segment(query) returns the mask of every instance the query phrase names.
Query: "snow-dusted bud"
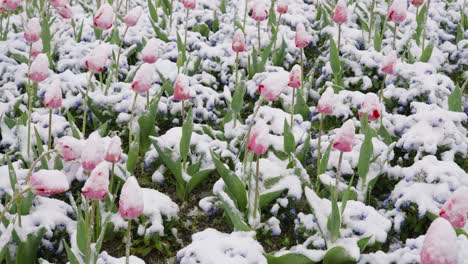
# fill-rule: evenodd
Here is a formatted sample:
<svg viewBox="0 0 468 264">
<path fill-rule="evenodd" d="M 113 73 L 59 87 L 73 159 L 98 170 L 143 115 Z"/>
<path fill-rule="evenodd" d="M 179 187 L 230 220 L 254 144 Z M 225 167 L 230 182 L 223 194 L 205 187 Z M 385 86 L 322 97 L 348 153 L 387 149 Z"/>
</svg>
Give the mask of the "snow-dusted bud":
<svg viewBox="0 0 468 264">
<path fill-rule="evenodd" d="M 104 157 L 104 148 L 103 144 L 102 139 L 97 132 L 93 132 L 86 141 L 83 147 L 81 155 L 81 165 L 85 171 L 92 171 L 97 165 L 103 161 Z"/>
<path fill-rule="evenodd" d="M 326 90 L 321 96 L 318 102 L 317 109 L 318 112 L 322 114 L 329 115 L 333 114 L 334 108 L 336 101 L 336 96 L 332 87 L 330 87 L 326 89 Z"/>
<path fill-rule="evenodd" d="M 116 163 L 120 161 L 121 159 L 122 150 L 121 145 L 121 139 L 117 136 L 113 136 L 115 137 L 112 137 L 106 149 L 105 158 L 105 160 L 111 163 Z"/>
<path fill-rule="evenodd" d="M 101 6 L 96 13 L 93 22 L 95 27 L 100 28 L 98 29 L 106 30 L 111 28 L 114 21 L 114 12 L 112 6 L 110 5 L 107 2 Z"/>
<path fill-rule="evenodd" d="M 252 8 L 252 15 L 251 13 L 252 18 L 258 22 L 264 21 L 268 16 L 269 12 L 268 8 L 264 0 L 255 0 L 255 1 Z"/>
<path fill-rule="evenodd" d="M 124 218 L 130 219 L 134 219 L 138 217 L 143 213 L 144 207 L 144 203 L 142 189 L 139 185 L 137 179 L 133 176 L 128 178 L 122 188 L 120 196 L 119 205 L 119 209 L 120 215 Z"/>
<path fill-rule="evenodd" d="M 296 27 L 295 42 L 296 47 L 299 48 L 304 48 L 308 46 L 310 42 L 310 36 L 305 29 L 304 25 L 302 23 L 298 23 Z"/>
<path fill-rule="evenodd" d="M 136 25 L 138 21 L 141 16 L 142 12 L 142 9 L 139 5 L 128 12 L 126 16 L 125 16 L 123 20 L 126 24 L 128 27 L 132 27 Z"/>
<path fill-rule="evenodd" d="M 62 105 L 62 96 L 61 81 L 57 79 L 57 80 L 53 81 L 51 85 L 47 87 L 45 92 L 44 99 L 44 104 L 45 108 L 52 109 L 56 109 L 61 107 Z"/>
<path fill-rule="evenodd" d="M 29 78 L 33 81 L 37 82 L 41 82 L 47 78 L 48 77 L 49 63 L 48 57 L 45 54 L 41 53 L 35 58 L 30 67 L 29 76 Z"/>
<path fill-rule="evenodd" d="M 449 221 L 454 227 L 459 228 L 463 228 L 467 222 L 468 214 L 468 188 L 463 186 L 458 189 L 453 194 L 445 203 L 442 207 L 440 211 L 439 215 Z"/>
<path fill-rule="evenodd" d="M 42 196 L 46 196 L 66 192 L 69 188 L 69 183 L 66 175 L 62 172 L 58 170 L 40 170 L 33 173 L 29 179 L 29 183 L 34 194 Z"/>
<path fill-rule="evenodd" d="M 355 128 L 354 124 L 352 120 L 347 120 L 338 131 L 336 134 L 336 136 L 332 146 L 336 149 L 342 152 L 350 152 L 352 149 L 354 139 L 355 135 Z"/>
<path fill-rule="evenodd" d="M 190 95 L 190 91 L 189 80 L 187 76 L 183 74 L 179 74 L 176 79 L 174 87 L 174 100 L 177 101 L 181 101 L 189 99 Z"/>
<path fill-rule="evenodd" d="M 407 11 L 406 0 L 394 0 L 392 4 L 389 9 L 388 15 L 388 19 L 396 23 L 400 23 L 405 21 L 407 15 Z"/>
<path fill-rule="evenodd" d="M 246 51 L 246 46 L 243 32 L 239 29 L 237 29 L 234 34 L 233 36 L 232 43 L 232 50 L 235 52 L 242 52 Z"/>
<path fill-rule="evenodd" d="M 454 230 L 448 221 L 442 218 L 436 218 L 432 223 L 426 233 L 420 253 L 420 258 L 421 264 L 456 264 L 457 262 L 458 249 L 457 242 L 457 236 Z"/>
<path fill-rule="evenodd" d="M 378 96 L 376 94 L 372 93 L 367 93 L 365 97 L 363 102 L 361 104 L 361 108 L 358 113 L 359 118 L 363 118 L 362 117 L 366 112 L 368 115 L 368 120 L 370 121 L 374 121 L 379 119 L 381 115 L 381 107 Z"/>
<path fill-rule="evenodd" d="M 86 181 L 81 191 L 87 197 L 92 200 L 100 200 L 104 198 L 108 195 L 109 189 L 109 166 L 107 162 L 102 162 L 94 168 L 91 172 L 90 177 Z"/>
<path fill-rule="evenodd" d="M 289 76 L 289 81 L 288 86 L 294 88 L 298 88 L 301 86 L 302 82 L 302 71 L 301 66 L 297 65 L 294 65 L 292 69 Z"/>
<path fill-rule="evenodd" d="M 262 155 L 265 154 L 268 148 L 270 143 L 269 138 L 269 129 L 266 123 L 262 120 L 258 120 L 254 126 L 253 126 L 251 135 L 250 136 L 248 144 L 248 149 L 258 155 Z"/>
<path fill-rule="evenodd" d="M 35 17 L 33 18 L 31 18 L 25 27 L 24 32 L 24 37 L 26 41 L 31 43 L 35 42 L 39 40 L 41 35 L 41 28 L 39 18 Z"/>
<path fill-rule="evenodd" d="M 348 9 L 345 1 L 343 0 L 339 0 L 334 10 L 334 12 L 333 21 L 338 24 L 342 24 L 347 22 L 348 18 Z"/>
<path fill-rule="evenodd" d="M 102 44 L 93 49 L 85 58 L 85 65 L 88 69 L 89 70 L 95 73 L 97 73 L 102 72 L 105 66 L 108 59 L 108 52 L 107 47 L 103 44 Z"/>
<path fill-rule="evenodd" d="M 395 67 L 397 63 L 397 55 L 395 51 L 391 51 L 384 59 L 381 69 L 381 71 L 387 74 L 389 74 L 391 75 L 395 73 Z"/>
<path fill-rule="evenodd" d="M 146 93 L 150 88 L 154 80 L 154 65 L 145 63 L 139 68 L 134 77 L 131 86 L 134 91 L 140 93 Z"/>
<path fill-rule="evenodd" d="M 80 158 L 81 156 L 83 142 L 80 140 L 73 137 L 67 136 L 65 136 L 57 140 L 56 147 L 61 157 L 66 161 L 72 161 Z"/>
</svg>

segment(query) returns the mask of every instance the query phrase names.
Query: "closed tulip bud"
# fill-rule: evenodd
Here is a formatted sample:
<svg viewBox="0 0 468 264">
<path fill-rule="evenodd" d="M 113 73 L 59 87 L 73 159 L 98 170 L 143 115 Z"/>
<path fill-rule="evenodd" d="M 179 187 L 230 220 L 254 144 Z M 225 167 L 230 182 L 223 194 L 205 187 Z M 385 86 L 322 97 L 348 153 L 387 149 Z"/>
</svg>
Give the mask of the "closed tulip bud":
<svg viewBox="0 0 468 264">
<path fill-rule="evenodd" d="M 287 13 L 288 9 L 288 0 L 279 0 L 277 3 L 276 10 L 279 14 L 283 14 Z"/>
<path fill-rule="evenodd" d="M 189 99 L 190 95 L 190 91 L 189 80 L 187 76 L 183 74 L 179 74 L 176 79 L 174 87 L 174 100 L 177 101 L 181 101 Z"/>
<path fill-rule="evenodd" d="M 422 5 L 423 5 L 424 1 L 425 0 L 412 0 L 411 2 L 414 6 L 418 7 Z"/>
<path fill-rule="evenodd" d="M 234 34 L 233 36 L 232 43 L 232 50 L 235 52 L 242 52 L 246 51 L 246 46 L 243 32 L 239 29 L 237 29 Z"/>
<path fill-rule="evenodd" d="M 132 176 L 128 178 L 122 188 L 120 196 L 119 205 L 119 212 L 122 217 L 128 219 L 134 219 L 139 217 L 143 213 L 144 209 L 144 202 L 142 189 L 139 185 L 135 177 Z"/>
<path fill-rule="evenodd" d="M 265 99 L 269 101 L 275 101 L 284 90 L 288 87 L 289 79 L 289 74 L 286 72 L 279 72 L 277 73 L 271 73 L 267 78 L 262 81 L 258 87 L 258 91 L 261 96 Z"/>
<path fill-rule="evenodd" d="M 139 69 L 136 73 L 133 79 L 131 86 L 134 91 L 140 93 L 146 93 L 150 88 L 154 80 L 154 76 L 153 74 L 155 70 L 154 71 L 154 67 L 152 64 L 148 64 L 144 63 Z"/>
<path fill-rule="evenodd" d="M 55 8 L 63 7 L 68 4 L 68 0 L 49 0 L 49 3 Z"/>
<path fill-rule="evenodd" d="M 91 172 L 90 177 L 86 181 L 81 191 L 87 197 L 92 200 L 100 200 L 104 198 L 108 195 L 109 189 L 109 168 L 108 163 L 102 162 L 94 168 Z"/>
<path fill-rule="evenodd" d="M 395 67 L 397 63 L 397 55 L 395 51 L 391 51 L 384 59 L 383 64 L 381 68 L 381 71 L 387 74 L 393 75 L 395 72 Z"/>
<path fill-rule="evenodd" d="M 59 7 L 57 7 L 57 11 L 61 17 L 65 19 L 69 19 L 73 17 L 73 13 L 70 7 L 71 6 L 66 5 L 65 6 Z"/>
<path fill-rule="evenodd" d="M 334 12 L 333 21 L 338 24 L 342 24 L 347 22 L 348 18 L 348 11 L 346 3 L 344 0 L 339 0 L 335 8 Z"/>
<path fill-rule="evenodd" d="M 42 53 L 38 55 L 37 55 L 30 67 L 29 76 L 29 78 L 33 81 L 37 82 L 41 82 L 47 78 L 48 77 L 49 63 L 48 57 L 44 54 Z"/>
<path fill-rule="evenodd" d="M 105 66 L 108 59 L 108 52 L 106 46 L 102 44 L 93 49 L 85 58 L 85 65 L 88 69 L 89 70 L 95 73 L 99 73 L 102 72 Z"/>
<path fill-rule="evenodd" d="M 355 135 L 355 128 L 354 124 L 352 120 L 347 120 L 338 131 L 336 134 L 336 136 L 332 146 L 333 146 L 333 148 L 338 150 L 342 152 L 350 152 L 352 149 L 354 139 Z"/>
<path fill-rule="evenodd" d="M 364 100 L 361 104 L 361 108 L 358 114 L 360 119 L 366 112 L 368 115 L 368 120 L 370 121 L 374 121 L 379 119 L 381 115 L 380 111 L 381 107 L 380 104 L 379 99 L 376 94 L 372 93 L 367 93 Z"/>
<path fill-rule="evenodd" d="M 442 218 L 436 218 L 432 223 L 427 231 L 426 235 L 425 235 L 420 253 L 420 258 L 421 264 L 456 264 L 457 262 L 458 249 L 457 242 L 457 236 L 454 230 L 448 221 Z"/>
<path fill-rule="evenodd" d="M 128 27 L 132 27 L 136 25 L 138 21 L 141 16 L 142 12 L 142 8 L 139 6 L 137 6 L 128 12 L 128 13 L 123 20 L 126 24 Z"/>
<path fill-rule="evenodd" d="M 114 21 L 114 12 L 112 6 L 110 5 L 107 2 L 101 6 L 96 13 L 93 22 L 95 27 L 100 28 L 98 29 L 106 30 L 111 28 Z"/>
<path fill-rule="evenodd" d="M 40 196 L 46 196 L 66 192 L 69 188 L 69 183 L 66 175 L 62 172 L 58 170 L 40 170 L 33 173 L 30 178 L 29 181 L 30 186 L 33 193 Z"/>
<path fill-rule="evenodd" d="M 148 41 L 146 45 L 143 49 L 141 53 L 143 61 L 146 63 L 154 63 L 158 60 L 160 53 L 159 55 L 159 50 L 160 48 L 157 40 L 156 39 L 152 39 Z"/>
<path fill-rule="evenodd" d="M 22 0 L 2 0 L 0 3 L 0 11 L 5 11 L 7 12 L 16 10 L 22 2 Z"/>
<path fill-rule="evenodd" d="M 264 0 L 255 0 L 255 1 L 252 8 L 252 15 L 251 13 L 252 18 L 258 22 L 264 21 L 268 16 L 269 12 L 268 8 Z"/>
<path fill-rule="evenodd" d="M 317 109 L 318 112 L 325 115 L 329 115 L 333 114 L 334 108 L 336 101 L 336 96 L 332 87 L 330 87 L 326 89 L 326 90 L 321 96 L 321 97 L 318 102 Z"/>
<path fill-rule="evenodd" d="M 192 9 L 192 10 L 196 8 L 196 1 L 194 0 L 183 0 L 183 4 L 186 9 Z"/>
<path fill-rule="evenodd" d="M 297 48 L 304 48 L 308 46 L 310 42 L 310 37 L 306 31 L 304 26 L 302 23 L 298 23 L 296 27 L 295 44 Z"/>
<path fill-rule="evenodd" d="M 122 150 L 121 145 L 121 139 L 117 136 L 113 136 L 115 137 L 112 137 L 107 147 L 105 155 L 105 160 L 111 163 L 116 163 L 120 161 L 121 159 Z"/>
<path fill-rule="evenodd" d="M 60 80 L 56 79 L 52 84 L 46 88 L 44 99 L 44 104 L 45 108 L 52 109 L 56 109 L 61 107 L 62 105 L 62 93 L 61 84 Z"/>
<path fill-rule="evenodd" d="M 269 138 L 269 129 L 265 122 L 262 120 L 258 120 L 252 129 L 252 132 L 249 139 L 248 145 L 248 149 L 258 155 L 261 155 L 265 154 L 268 148 L 270 143 Z"/>
<path fill-rule="evenodd" d="M 40 22 L 38 18 L 34 17 L 35 18 L 31 18 L 25 27 L 24 33 L 24 37 L 26 41 L 31 43 L 35 42 L 39 40 L 41 35 L 41 29 Z"/>
<path fill-rule="evenodd" d="M 31 50 L 30 53 L 31 51 L 31 56 L 34 57 L 38 57 L 36 56 L 43 52 L 43 46 L 42 41 L 37 41 L 32 44 Z"/>
<path fill-rule="evenodd" d="M 83 148 L 81 155 L 81 165 L 85 171 L 92 171 L 97 165 L 103 161 L 104 157 L 104 147 L 102 141 L 102 139 L 97 132 L 93 132 L 86 141 Z"/>
<path fill-rule="evenodd" d="M 292 69 L 289 76 L 289 81 L 288 86 L 294 88 L 298 88 L 301 86 L 302 82 L 302 71 L 300 66 L 299 65 L 295 65 Z"/>
<path fill-rule="evenodd" d="M 440 216 L 450 222 L 454 227 L 459 228 L 463 228 L 467 222 L 468 214 L 468 187 L 461 187 L 454 192 L 452 196 L 448 199 L 442 207 L 440 211 L 439 216 Z"/>
<path fill-rule="evenodd" d="M 67 136 L 65 136 L 57 140 L 56 147 L 61 157 L 66 161 L 73 161 L 80 158 L 81 156 L 82 149 L 83 145 L 82 141 L 73 137 Z"/>
<path fill-rule="evenodd" d="M 400 23 L 405 21 L 407 15 L 407 11 L 406 0 L 394 0 L 392 4 L 389 9 L 388 15 L 388 19 L 396 23 Z"/>
</svg>

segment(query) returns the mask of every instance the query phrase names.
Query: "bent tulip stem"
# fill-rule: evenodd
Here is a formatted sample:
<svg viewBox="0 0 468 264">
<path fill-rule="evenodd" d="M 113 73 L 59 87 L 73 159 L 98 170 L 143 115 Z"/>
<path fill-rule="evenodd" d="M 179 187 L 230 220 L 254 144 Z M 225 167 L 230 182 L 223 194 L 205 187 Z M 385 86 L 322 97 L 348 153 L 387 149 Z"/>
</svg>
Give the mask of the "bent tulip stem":
<svg viewBox="0 0 468 264">
<path fill-rule="evenodd" d="M 129 264 L 129 260 L 131 244 L 131 219 L 128 219 L 128 223 L 126 237 L 126 241 L 125 259 L 125 263 L 128 264 Z"/>
<path fill-rule="evenodd" d="M 35 159 L 30 168 L 28 172 L 27 176 L 25 180 L 26 183 L 29 183 L 29 180 L 32 174 L 34 168 L 40 160 L 46 156 L 47 156 L 57 151 L 54 149 L 52 149 L 44 152 Z"/>
<path fill-rule="evenodd" d="M 319 168 L 321 161 L 321 139 L 323 128 L 323 121 L 324 117 L 323 114 L 320 114 L 320 121 L 317 147 L 317 175 L 316 184 L 316 188 L 317 194 L 320 189 Z"/>
</svg>

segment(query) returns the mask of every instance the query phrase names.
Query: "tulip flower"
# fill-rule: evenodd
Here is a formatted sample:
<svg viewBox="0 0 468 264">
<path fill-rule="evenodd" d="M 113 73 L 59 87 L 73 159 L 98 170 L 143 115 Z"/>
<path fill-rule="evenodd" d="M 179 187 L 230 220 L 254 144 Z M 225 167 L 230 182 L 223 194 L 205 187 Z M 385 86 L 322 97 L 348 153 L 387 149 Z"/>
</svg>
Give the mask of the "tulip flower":
<svg viewBox="0 0 468 264">
<path fill-rule="evenodd" d="M 280 15 L 281 16 L 283 14 L 287 13 L 288 9 L 288 0 L 279 0 L 277 3 L 276 10 Z"/>
<path fill-rule="evenodd" d="M 29 77 L 31 81 L 37 82 L 41 82 L 45 80 L 48 77 L 49 63 L 48 57 L 44 54 L 42 53 L 38 55 L 37 55 L 30 67 L 29 73 Z"/>
<path fill-rule="evenodd" d="M 154 80 L 154 76 L 153 74 L 155 71 L 154 66 L 151 64 L 147 64 L 145 63 L 139 68 L 134 77 L 132 82 L 131 87 L 136 93 L 146 93 L 150 88 Z"/>
<path fill-rule="evenodd" d="M 68 0 L 49 0 L 49 2 L 54 8 L 58 8 L 66 6 L 68 4 Z"/>
<path fill-rule="evenodd" d="M 239 57 L 239 53 L 242 52 L 246 51 L 246 46 L 243 32 L 239 29 L 237 29 L 234 34 L 233 36 L 232 43 L 232 50 L 236 53 L 235 64 L 235 82 L 234 86 L 237 91 L 238 88 L 238 75 Z M 237 114 L 233 111 L 234 128 L 236 127 L 237 119 Z"/>
<path fill-rule="evenodd" d="M 122 188 L 120 196 L 119 205 L 119 213 L 124 219 L 128 219 L 127 233 L 126 238 L 126 263 L 128 263 L 129 256 L 131 244 L 131 223 L 132 219 L 136 219 L 142 214 L 144 210 L 144 206 L 143 191 L 139 184 L 134 176 L 128 178 Z"/>
<path fill-rule="evenodd" d="M 184 119 L 185 113 L 185 108 L 184 101 L 189 99 L 190 95 L 190 89 L 189 80 L 187 76 L 183 74 L 178 74 L 178 75 L 175 81 L 174 88 L 174 94 L 173 99 L 176 101 L 181 101 L 181 110 L 182 124 Z"/>
<path fill-rule="evenodd" d="M 457 236 L 454 230 L 448 221 L 442 218 L 436 218 L 432 223 L 427 231 L 423 241 L 422 247 L 420 253 L 420 258 L 421 264 L 456 264 L 458 255 Z"/>
<path fill-rule="evenodd" d="M 270 74 L 267 78 L 262 81 L 258 87 L 258 91 L 262 98 L 263 98 L 269 101 L 275 101 L 279 96 L 284 89 L 288 86 L 289 80 L 289 75 L 286 75 L 281 72 L 279 73 L 274 73 Z"/>
<path fill-rule="evenodd" d="M 36 56 L 43 52 L 43 46 L 42 41 L 37 41 L 32 44 L 30 49 L 30 53 L 32 57 L 38 57 Z"/>
<path fill-rule="evenodd" d="M 387 75 L 393 75 L 395 72 L 395 67 L 398 61 L 396 51 L 392 51 L 386 55 L 384 59 L 381 67 L 381 71 L 385 74 L 382 83 L 381 88 L 379 94 L 379 99 L 381 103 L 383 96 L 383 90 L 385 85 L 385 81 L 387 77 Z"/>
<path fill-rule="evenodd" d="M 109 170 L 108 163 L 102 162 L 94 168 L 91 172 L 90 177 L 86 181 L 81 191 L 87 197 L 92 200 L 101 200 L 107 196 L 109 191 Z"/>
<path fill-rule="evenodd" d="M 411 4 L 417 7 L 418 8 L 424 4 L 424 0 L 411 0 Z M 417 13 L 418 15 L 418 12 Z"/>
<path fill-rule="evenodd" d="M 39 170 L 31 175 L 29 182 L 33 193 L 40 196 L 45 196 L 62 193 L 69 189 L 69 183 L 66 175 L 62 172 L 58 170 Z"/>
<path fill-rule="evenodd" d="M 186 9 L 190 9 L 192 10 L 196 8 L 196 1 L 194 0 L 183 0 L 183 4 Z"/>
<path fill-rule="evenodd" d="M 25 27 L 24 33 L 24 37 L 27 42 L 32 43 L 33 43 L 39 40 L 41 35 L 41 28 L 39 19 L 36 17 L 32 18 L 31 18 Z"/>
<path fill-rule="evenodd" d="M 101 6 L 95 14 L 93 22 L 95 27 L 104 30 L 110 29 L 112 27 L 114 20 L 114 11 L 111 5 L 110 6 L 107 2 Z"/>
<path fill-rule="evenodd" d="M 453 227 L 459 228 L 463 228 L 467 222 L 468 214 L 468 188 L 463 186 L 456 190 L 453 194 L 445 203 L 442 207 L 440 211 L 439 216 L 445 219 L 451 223 Z"/>
<path fill-rule="evenodd" d="M 52 143 L 51 133 L 52 125 L 52 110 L 60 108 L 62 105 L 62 95 L 61 84 L 60 80 L 57 79 L 47 88 L 45 93 L 44 100 L 44 106 L 49 109 L 49 116 L 48 137 L 48 148 L 51 149 Z"/>
<path fill-rule="evenodd" d="M 341 26 L 342 24 L 347 22 L 348 19 L 347 14 L 348 11 L 346 3 L 344 0 L 339 0 L 335 8 L 334 13 L 333 20 L 337 25 L 338 23 L 338 38 L 337 47 L 339 52 L 341 45 L 341 33 L 342 29 Z"/>
<path fill-rule="evenodd" d="M 398 23 L 404 22 L 406 18 L 407 13 L 406 0 L 393 0 L 393 2 L 389 9 L 388 16 L 389 20 L 394 22 L 394 26 L 393 47 L 396 51 L 396 41 L 397 29 Z"/>
<path fill-rule="evenodd" d="M 343 124 L 341 128 L 337 131 L 335 139 L 333 143 L 333 148 L 338 150 L 342 152 L 350 152 L 352 149 L 354 139 L 355 135 L 355 128 L 354 124 L 352 120 L 348 120 Z"/>
<path fill-rule="evenodd" d="M 260 54 L 261 50 L 261 46 L 260 27 L 260 22 L 264 21 L 268 16 L 269 12 L 269 10 L 264 0 L 255 0 L 252 9 L 252 13 L 251 15 L 253 19 L 257 22 L 258 44 L 258 51 Z"/>
<path fill-rule="evenodd" d="M 83 169 L 88 172 L 92 171 L 97 165 L 103 161 L 104 157 L 104 147 L 102 141 L 102 139 L 97 132 L 93 132 L 85 142 L 82 150 L 81 159 L 81 164 Z"/>
<path fill-rule="evenodd" d="M 142 51 L 141 50 L 141 54 L 143 61 L 143 62 L 153 64 L 151 63 L 155 63 L 158 59 L 160 54 L 159 55 L 159 50 L 160 48 L 157 40 L 155 39 L 150 39 L 146 44 Z"/>
<path fill-rule="evenodd" d="M 22 0 L 2 0 L 0 3 L 0 11 L 5 11 L 7 12 L 16 10 L 22 2 Z"/>
<path fill-rule="evenodd" d="M 380 104 L 379 99 L 376 94 L 372 93 L 367 93 L 364 100 L 361 104 L 361 108 L 358 114 L 359 118 L 361 118 L 365 114 L 369 115 L 367 116 L 369 121 L 373 121 L 378 120 L 381 116 L 380 110 L 381 108 Z"/>
<path fill-rule="evenodd" d="M 196 5 L 196 1 L 194 0 L 183 0 L 183 4 L 186 9 L 185 27 L 184 44 L 186 50 L 188 50 L 187 44 L 188 26 L 189 15 L 189 11 L 195 9 Z"/>
<path fill-rule="evenodd" d="M 303 53 L 303 49 L 309 45 L 311 37 L 308 34 L 305 29 L 304 24 L 300 23 L 296 25 L 295 43 L 296 47 L 300 49 L 300 55 L 301 69 L 302 75 L 304 72 L 304 66 Z"/>
<path fill-rule="evenodd" d="M 110 192 L 112 193 L 114 181 L 114 174 L 115 164 L 119 162 L 121 159 L 122 152 L 121 141 L 120 137 L 116 136 L 115 136 L 113 137 L 112 137 L 106 149 L 105 155 L 105 159 L 106 161 L 111 163 L 112 164 L 111 173 L 110 188 Z"/>
<path fill-rule="evenodd" d="M 95 73 L 99 73 L 102 72 L 105 66 L 108 59 L 108 50 L 105 44 L 101 44 L 92 50 L 85 58 L 85 65 L 88 70 Z"/>
<path fill-rule="evenodd" d="M 73 137 L 67 136 L 65 136 L 59 139 L 58 139 L 56 143 L 56 147 L 61 157 L 66 161 L 73 161 L 80 158 L 83 147 L 82 141 Z"/>
<path fill-rule="evenodd" d="M 292 69 L 289 76 L 289 81 L 288 86 L 292 88 L 293 88 L 292 100 L 291 109 L 291 127 L 293 127 L 294 106 L 295 98 L 295 89 L 301 87 L 302 83 L 302 71 L 300 66 L 299 65 L 295 65 Z"/>
<path fill-rule="evenodd" d="M 128 27 L 132 27 L 136 25 L 138 21 L 141 16 L 142 12 L 142 9 L 139 5 L 128 12 L 127 14 L 123 19 L 123 20 L 126 24 Z"/>
<path fill-rule="evenodd" d="M 73 13 L 70 6 L 68 5 L 64 5 L 66 6 L 57 7 L 56 9 L 58 13 L 61 17 L 65 19 L 69 19 L 73 17 Z"/>
</svg>

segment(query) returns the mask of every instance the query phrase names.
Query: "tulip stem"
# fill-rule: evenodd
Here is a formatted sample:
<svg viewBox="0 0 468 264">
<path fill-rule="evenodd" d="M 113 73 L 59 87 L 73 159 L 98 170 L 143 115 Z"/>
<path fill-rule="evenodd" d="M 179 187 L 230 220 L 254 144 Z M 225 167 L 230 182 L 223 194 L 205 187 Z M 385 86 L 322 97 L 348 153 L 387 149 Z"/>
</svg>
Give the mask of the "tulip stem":
<svg viewBox="0 0 468 264">
<path fill-rule="evenodd" d="M 343 155 L 343 153 L 344 152 L 340 151 L 339 159 L 337 169 L 335 185 L 335 198 L 337 202 L 338 200 L 338 191 L 339 179 L 341 176 L 341 167 Z"/>
<path fill-rule="evenodd" d="M 95 215 L 95 205 L 94 201 L 91 201 L 92 205 L 91 206 L 91 210 L 88 216 L 88 230 L 87 245 L 86 260 L 86 264 L 90 264 L 91 262 L 91 245 L 93 238 L 94 217 Z"/>
<path fill-rule="evenodd" d="M 244 12 L 243 22 L 243 26 L 242 30 L 245 35 L 246 21 L 247 15 L 248 11 L 247 13 L 248 4 L 248 0 L 243 0 L 245 1 Z"/>
<path fill-rule="evenodd" d="M 174 0 L 171 0 L 170 3 L 170 11 L 169 20 L 170 20 L 169 24 L 169 28 L 168 32 L 171 32 L 172 31 L 172 27 L 173 15 L 172 17 L 173 11 L 173 4 Z"/>
<path fill-rule="evenodd" d="M 259 175 L 260 177 L 259 170 L 260 157 L 257 153 L 256 157 L 257 157 L 256 167 L 255 184 L 255 191 L 254 209 L 253 211 L 254 217 L 256 220 L 258 207 L 259 201 Z"/>
<path fill-rule="evenodd" d="M 397 22 L 394 22 L 393 37 L 393 47 L 395 51 L 396 49 L 396 41 L 397 29 L 398 25 Z"/>
<path fill-rule="evenodd" d="M 372 0 L 370 12 L 370 18 L 369 27 L 369 31 L 368 38 L 369 44 L 371 43 L 372 33 L 372 31 L 374 23 L 374 12 L 375 8 L 376 0 Z"/>
<path fill-rule="evenodd" d="M 244 151 L 244 156 L 243 160 L 244 168 L 244 173 L 246 172 L 248 147 L 248 142 L 250 139 L 251 130 L 255 119 L 260 107 L 262 103 L 262 102 L 261 98 L 255 110 L 252 118 L 249 124 L 249 126 L 245 137 L 243 141 Z"/>
<path fill-rule="evenodd" d="M 49 119 L 48 136 L 48 149 L 50 150 L 52 146 L 52 109 L 49 109 Z"/>
<path fill-rule="evenodd" d="M 88 86 L 85 93 L 85 97 L 83 99 L 83 118 L 82 131 L 83 137 L 86 137 L 85 133 L 86 133 L 87 114 L 87 109 L 88 105 L 87 104 L 89 93 L 89 89 L 91 89 L 91 79 L 93 75 L 93 73 L 91 70 L 90 73 L 88 81 Z"/>
<path fill-rule="evenodd" d="M 235 65 L 235 88 L 236 92 L 238 88 L 238 70 L 239 56 L 239 52 L 236 52 Z M 233 126 L 235 129 L 237 122 L 237 113 L 233 112 L 234 125 Z"/>
<path fill-rule="evenodd" d="M 425 47 L 425 40 L 426 28 L 429 11 L 430 5 L 430 0 L 428 0 L 427 3 L 426 13 L 425 14 L 424 25 L 422 33 L 422 51 L 424 51 Z M 462 18 L 463 20 L 463 17 Z"/>
<path fill-rule="evenodd" d="M 32 89 L 30 77 L 30 71 L 32 60 L 32 43 L 29 43 L 29 51 L 28 70 L 28 85 L 27 89 L 28 97 L 28 123 L 27 142 L 27 153 L 28 159 L 30 156 L 30 150 L 31 140 L 30 136 L 31 132 L 31 124 L 32 104 Z M 3 13 L 2 16 L 3 18 Z"/>
<path fill-rule="evenodd" d="M 386 74 L 385 74 L 382 81 L 381 87 L 379 93 L 379 102 L 381 103 L 383 99 L 383 89 L 385 88 L 385 84 L 387 76 Z"/>
<path fill-rule="evenodd" d="M 188 28 L 189 12 L 190 9 L 187 8 L 186 13 L 185 29 L 185 33 L 184 42 L 185 49 L 187 52 L 187 40 Z"/>
<path fill-rule="evenodd" d="M 149 95 L 150 97 L 149 93 L 149 90 L 147 90 L 146 93 L 146 109 L 149 109 L 150 102 Z"/>
<path fill-rule="evenodd" d="M 320 119 L 319 132 L 317 142 L 317 175 L 316 184 L 316 188 L 317 194 L 320 189 L 319 166 L 320 168 L 321 158 L 321 139 L 323 128 L 323 121 L 324 117 L 323 114 L 320 114 Z"/>
<path fill-rule="evenodd" d="M 258 53 L 260 56 L 261 52 L 261 43 L 260 28 L 260 21 L 258 21 L 257 24 L 258 41 Z"/>
<path fill-rule="evenodd" d="M 303 91 L 304 81 L 304 75 L 305 77 L 304 70 L 304 61 L 303 48 L 300 48 L 300 54 L 301 70 L 301 91 Z M 306 100 L 307 102 L 308 95 L 306 96 Z"/>
<path fill-rule="evenodd" d="M 294 114 L 295 110 L 294 112 L 295 96 L 296 96 L 295 92 L 296 88 L 292 88 L 293 90 L 292 96 L 291 113 L 290 119 L 291 129 L 292 131 L 293 125 Z"/>
<path fill-rule="evenodd" d="M 112 195 L 113 193 L 113 189 L 114 181 L 115 175 L 114 177 L 115 169 L 115 164 L 116 163 L 112 162 L 111 171 L 111 175 L 109 188 L 111 189 L 109 191 Z"/>
<path fill-rule="evenodd" d="M 185 123 L 184 122 L 185 116 L 185 104 L 183 99 L 181 102 L 181 124 Z"/>
<path fill-rule="evenodd" d="M 129 28 L 130 27 L 126 26 L 123 36 L 119 44 L 119 48 L 117 57 L 115 63 L 115 78 L 118 82 L 119 72 L 119 66 L 120 58 L 122 50 L 123 43 L 126 35 Z M 107 94 L 107 89 L 105 94 L 106 96 Z"/>
<path fill-rule="evenodd" d="M 276 31 L 276 37 L 273 44 L 273 49 L 272 49 L 273 51 L 276 50 L 276 45 L 278 37 L 279 27 L 281 22 L 281 18 L 282 14 L 280 12 L 278 20 L 276 26 L 277 24 Z"/>
<path fill-rule="evenodd" d="M 131 110 L 131 114 L 128 126 L 129 134 L 129 148 L 131 147 L 132 141 L 132 126 L 134 115 L 134 111 L 136 106 L 137 96 L 138 98 L 138 94 L 136 91 L 134 97 Z"/>
<path fill-rule="evenodd" d="M 342 24 L 339 24 L 338 27 L 338 44 L 337 48 L 338 50 L 338 54 L 340 54 L 341 40 L 341 34 L 342 28 Z"/>
<path fill-rule="evenodd" d="M 3 223 L 3 220 L 6 212 L 9 211 L 10 208 L 13 203 L 24 194 L 30 191 L 30 187 L 28 187 L 26 188 L 12 197 L 6 204 L 3 209 L 0 216 L 0 223 Z M 17 212 L 18 214 L 19 225 L 21 228 L 21 217 L 19 212 Z M 16 210 L 19 210 L 19 207 L 17 206 L 18 209 Z"/>
<path fill-rule="evenodd" d="M 129 264 L 129 260 L 131 244 L 131 219 L 128 219 L 128 223 L 126 237 L 126 247 L 125 254 L 126 252 L 125 263 L 128 264 Z"/>
</svg>

